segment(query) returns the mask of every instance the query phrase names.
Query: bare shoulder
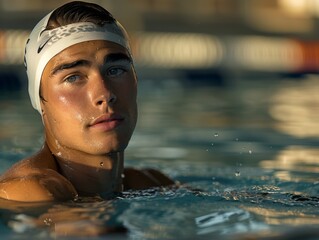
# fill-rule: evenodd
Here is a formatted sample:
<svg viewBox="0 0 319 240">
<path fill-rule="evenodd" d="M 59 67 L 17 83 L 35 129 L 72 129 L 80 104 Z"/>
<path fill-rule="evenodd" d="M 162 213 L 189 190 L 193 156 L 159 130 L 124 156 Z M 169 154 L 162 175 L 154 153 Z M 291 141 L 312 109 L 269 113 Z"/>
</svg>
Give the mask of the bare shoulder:
<svg viewBox="0 0 319 240">
<path fill-rule="evenodd" d="M 77 193 L 71 183 L 56 171 L 56 167 L 49 155 L 47 157 L 45 151 L 40 151 L 38 154 L 20 161 L 7 170 L 0 178 L 0 197 L 9 200 L 27 202 L 32 202 L 47 201 L 73 199 L 76 194 Z"/>
<path fill-rule="evenodd" d="M 163 173 L 157 170 L 153 169 L 144 169 L 140 170 L 133 168 L 126 168 L 125 167 L 124 172 L 125 177 L 123 182 L 125 191 L 126 190 L 131 189 L 141 190 L 139 189 L 145 189 L 153 187 L 157 187 L 174 185 L 176 182 Z"/>
<path fill-rule="evenodd" d="M 57 170 L 57 166 L 53 157 L 50 151 L 47 146 L 46 144 L 39 152 L 34 155 L 27 158 L 21 160 L 15 164 L 10 168 L 0 177 L 0 181 L 10 178 L 17 178 L 39 173 L 39 171 L 47 169 Z"/>
<path fill-rule="evenodd" d="M 52 170 L 48 169 L 38 173 L 39 174 L 32 174 L 28 176 L 13 178 L 9 178 L 3 179 L 0 183 L 0 197 L 9 200 L 27 202 L 51 201 L 73 199 L 76 193 L 71 184 L 59 174 Z"/>
</svg>

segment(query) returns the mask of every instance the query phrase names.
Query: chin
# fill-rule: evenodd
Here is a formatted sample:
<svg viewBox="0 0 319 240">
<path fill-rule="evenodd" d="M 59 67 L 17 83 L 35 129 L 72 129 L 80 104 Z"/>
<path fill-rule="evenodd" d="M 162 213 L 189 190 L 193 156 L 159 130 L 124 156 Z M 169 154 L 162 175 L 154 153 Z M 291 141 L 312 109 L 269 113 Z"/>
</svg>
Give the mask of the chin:
<svg viewBox="0 0 319 240">
<path fill-rule="evenodd" d="M 92 147 L 90 153 L 94 155 L 101 155 L 113 152 L 122 152 L 127 148 L 128 144 L 128 142 L 126 143 L 112 143 L 108 142 L 108 143 L 97 146 Z"/>
<path fill-rule="evenodd" d="M 123 152 L 127 147 L 131 138 L 131 135 L 126 132 L 124 133 L 126 134 L 120 133 L 110 134 L 107 136 L 103 136 L 95 139 L 95 140 L 91 139 L 90 141 L 87 141 L 87 145 L 89 149 L 88 153 L 95 155 L 106 154 L 106 153 L 115 152 Z"/>
</svg>

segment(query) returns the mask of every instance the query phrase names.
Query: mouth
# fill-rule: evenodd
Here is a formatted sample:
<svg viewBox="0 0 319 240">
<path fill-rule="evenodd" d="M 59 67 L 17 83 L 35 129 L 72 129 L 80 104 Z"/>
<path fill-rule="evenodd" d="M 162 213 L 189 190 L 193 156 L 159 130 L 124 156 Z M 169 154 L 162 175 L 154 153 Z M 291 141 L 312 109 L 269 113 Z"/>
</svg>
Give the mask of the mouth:
<svg viewBox="0 0 319 240">
<path fill-rule="evenodd" d="M 92 129 L 96 129 L 102 131 L 110 131 L 114 129 L 118 126 L 124 121 L 124 117 L 121 116 L 117 114 L 113 114 L 109 115 L 110 114 L 105 114 L 94 119 L 89 125 L 90 128 Z"/>
</svg>

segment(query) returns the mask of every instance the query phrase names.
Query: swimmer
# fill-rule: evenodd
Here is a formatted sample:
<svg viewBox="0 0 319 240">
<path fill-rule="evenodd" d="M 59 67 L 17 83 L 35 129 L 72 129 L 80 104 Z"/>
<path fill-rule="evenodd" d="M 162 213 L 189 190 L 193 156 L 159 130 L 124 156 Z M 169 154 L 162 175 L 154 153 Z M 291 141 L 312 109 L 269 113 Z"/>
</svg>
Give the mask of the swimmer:
<svg viewBox="0 0 319 240">
<path fill-rule="evenodd" d="M 74 199 L 79 196 L 96 196 L 107 198 L 126 189 L 145 189 L 153 187 L 173 185 L 174 181 L 159 171 L 151 169 L 141 170 L 130 168 L 124 168 L 124 152 L 134 131 L 137 119 L 137 77 L 135 72 L 129 43 L 126 31 L 120 24 L 108 11 L 96 4 L 77 1 L 66 4 L 56 9 L 43 18 L 32 31 L 26 44 L 25 53 L 25 65 L 28 77 L 29 95 L 33 106 L 41 115 L 44 126 L 45 141 L 42 149 L 34 155 L 18 162 L 3 174 L 0 179 L 0 197 L 9 200 L 24 202 L 62 201 Z"/>
</svg>

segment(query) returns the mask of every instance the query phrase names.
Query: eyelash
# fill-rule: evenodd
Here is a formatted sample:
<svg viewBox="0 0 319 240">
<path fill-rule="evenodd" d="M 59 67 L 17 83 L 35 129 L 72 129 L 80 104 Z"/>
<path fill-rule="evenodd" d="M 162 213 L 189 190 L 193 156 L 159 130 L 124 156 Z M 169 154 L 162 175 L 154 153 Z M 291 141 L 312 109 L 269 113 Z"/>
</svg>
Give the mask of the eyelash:
<svg viewBox="0 0 319 240">
<path fill-rule="evenodd" d="M 64 81 L 64 82 L 71 83 L 71 84 L 77 81 L 78 80 L 70 81 L 70 79 L 75 77 L 80 78 L 80 75 L 72 74 L 74 75 L 71 75 L 65 78 Z"/>
<path fill-rule="evenodd" d="M 125 73 L 129 70 L 125 67 L 121 66 L 117 66 L 109 68 L 108 68 L 106 72 L 106 75 L 110 77 L 117 77 L 123 74 L 124 73 Z M 114 74 L 112 75 L 111 71 L 114 71 L 112 70 L 116 70 L 116 73 L 112 73 Z M 119 72 L 120 70 L 120 74 Z"/>
</svg>

